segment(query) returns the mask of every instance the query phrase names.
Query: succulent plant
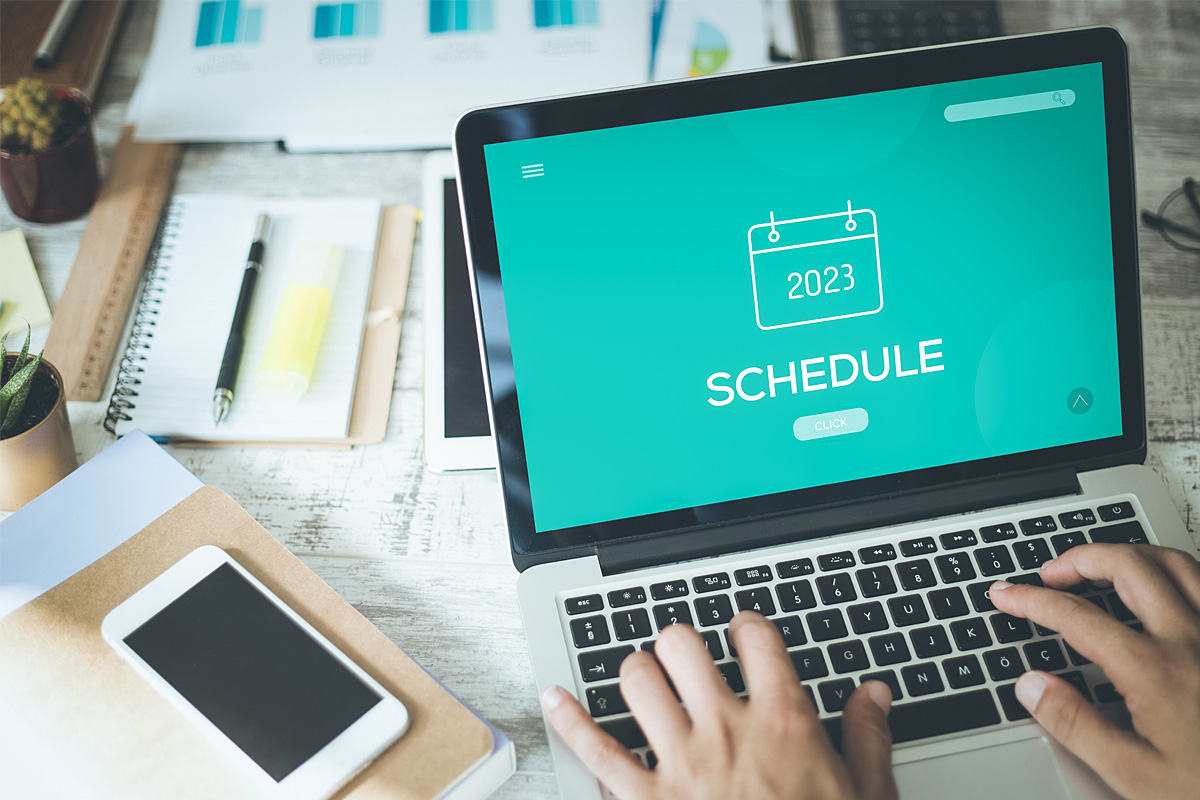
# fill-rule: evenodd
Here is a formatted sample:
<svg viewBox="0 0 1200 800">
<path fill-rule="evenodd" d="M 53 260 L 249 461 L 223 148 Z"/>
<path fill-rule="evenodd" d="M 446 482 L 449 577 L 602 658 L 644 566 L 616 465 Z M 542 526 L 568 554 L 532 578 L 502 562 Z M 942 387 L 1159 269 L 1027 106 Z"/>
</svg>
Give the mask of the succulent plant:
<svg viewBox="0 0 1200 800">
<path fill-rule="evenodd" d="M 7 332 L 0 336 L 0 352 L 3 356 L 0 366 L 0 438 L 4 438 L 18 424 L 21 419 L 33 379 L 41 360 L 41 354 L 28 361 L 28 352 L 31 339 L 31 330 L 29 330 L 19 356 L 14 362 L 11 374 L 9 374 L 6 344 L 7 340 Z"/>
<path fill-rule="evenodd" d="M 74 117 L 75 105 L 37 79 L 24 78 L 6 91 L 0 105 L 0 148 L 12 153 L 33 153 L 47 151 L 69 139 L 76 128 Z"/>
</svg>

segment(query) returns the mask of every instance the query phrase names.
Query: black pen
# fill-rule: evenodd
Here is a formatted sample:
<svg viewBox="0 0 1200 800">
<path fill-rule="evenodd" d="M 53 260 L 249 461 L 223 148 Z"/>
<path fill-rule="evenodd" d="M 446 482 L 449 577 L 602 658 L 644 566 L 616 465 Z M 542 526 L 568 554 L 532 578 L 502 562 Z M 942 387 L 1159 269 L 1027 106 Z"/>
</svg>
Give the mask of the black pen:
<svg viewBox="0 0 1200 800">
<path fill-rule="evenodd" d="M 254 235 L 243 273 L 241 286 L 229 334 L 222 359 L 213 397 L 213 409 L 214 427 L 218 426 L 228 413 L 232 403 L 244 345 L 244 330 L 258 276 L 262 269 L 262 260 L 265 249 L 270 221 L 266 214 L 259 214 L 256 224 Z"/>
</svg>

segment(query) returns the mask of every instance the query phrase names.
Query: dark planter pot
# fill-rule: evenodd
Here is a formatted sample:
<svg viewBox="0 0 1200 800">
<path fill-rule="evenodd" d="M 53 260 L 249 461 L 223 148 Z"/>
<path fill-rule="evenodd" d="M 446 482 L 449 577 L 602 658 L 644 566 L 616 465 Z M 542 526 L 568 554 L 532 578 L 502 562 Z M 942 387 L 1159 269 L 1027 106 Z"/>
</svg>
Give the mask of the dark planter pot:
<svg viewBox="0 0 1200 800">
<path fill-rule="evenodd" d="M 78 463 L 69 420 L 62 377 L 55 367 L 43 358 L 33 380 L 50 382 L 57 391 L 57 398 L 48 415 L 31 428 L 13 437 L 0 439 L 0 511 L 15 511 L 56 483 L 75 469 Z M 16 362 L 18 354 L 6 354 L 3 358 Z"/>
<path fill-rule="evenodd" d="M 10 153 L 0 149 L 0 187 L 11 210 L 17 216 L 30 222 L 49 223 L 65 221 L 78 217 L 90 209 L 97 195 L 100 182 L 91 108 L 86 99 L 77 93 L 59 91 L 59 96 L 82 107 L 86 120 L 77 133 L 63 144 L 48 151 L 36 153 Z"/>
</svg>

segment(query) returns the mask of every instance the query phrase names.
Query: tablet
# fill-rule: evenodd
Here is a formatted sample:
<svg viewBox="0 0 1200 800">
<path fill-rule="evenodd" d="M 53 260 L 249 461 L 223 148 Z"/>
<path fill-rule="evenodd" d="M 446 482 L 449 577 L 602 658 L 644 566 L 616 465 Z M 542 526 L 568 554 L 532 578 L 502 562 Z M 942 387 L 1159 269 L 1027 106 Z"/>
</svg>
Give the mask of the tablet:
<svg viewBox="0 0 1200 800">
<path fill-rule="evenodd" d="M 330 796 L 368 762 L 403 734 L 408 724 L 407 708 L 221 549 L 209 545 L 193 551 L 110 612 L 100 627 L 106 641 L 220 749 L 256 796 L 276 800 L 316 800 Z"/>
<path fill-rule="evenodd" d="M 494 468 L 495 461 L 467 261 L 458 200 L 454 159 L 450 150 L 430 153 L 424 164 L 423 188 L 424 222 L 423 248 L 425 283 L 425 351 L 424 436 L 426 464 L 436 471 Z"/>
</svg>

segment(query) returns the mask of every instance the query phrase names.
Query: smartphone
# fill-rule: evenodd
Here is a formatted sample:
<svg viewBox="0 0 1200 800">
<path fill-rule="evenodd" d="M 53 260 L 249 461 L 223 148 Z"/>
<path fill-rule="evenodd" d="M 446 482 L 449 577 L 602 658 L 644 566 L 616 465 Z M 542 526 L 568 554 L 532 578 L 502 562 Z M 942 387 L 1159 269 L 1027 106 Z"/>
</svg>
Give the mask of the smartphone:
<svg viewBox="0 0 1200 800">
<path fill-rule="evenodd" d="M 110 612 L 101 623 L 104 639 L 193 723 L 211 738 L 259 796 L 280 800 L 315 800 L 328 797 L 406 731 L 409 717 L 406 707 L 221 549 L 206 545 L 193 551 Z"/>
</svg>

